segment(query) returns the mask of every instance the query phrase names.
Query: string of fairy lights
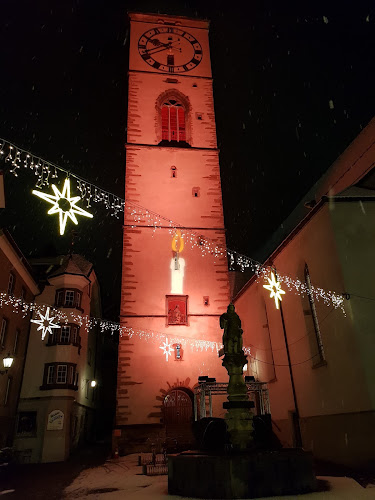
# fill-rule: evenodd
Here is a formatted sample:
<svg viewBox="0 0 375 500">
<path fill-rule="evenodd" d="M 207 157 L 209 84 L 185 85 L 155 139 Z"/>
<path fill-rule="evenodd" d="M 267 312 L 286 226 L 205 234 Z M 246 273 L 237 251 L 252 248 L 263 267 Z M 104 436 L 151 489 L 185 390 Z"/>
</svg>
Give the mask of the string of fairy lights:
<svg viewBox="0 0 375 500">
<path fill-rule="evenodd" d="M 345 315 L 343 294 L 321 288 L 292 277 L 278 273 L 277 281 L 271 267 L 263 264 L 249 257 L 227 248 L 226 246 L 199 234 L 166 217 L 133 202 L 126 201 L 118 196 L 105 190 L 70 171 L 41 158 L 5 140 L 0 138 L 0 156 L 10 167 L 9 171 L 17 178 L 22 171 L 32 171 L 36 177 L 35 188 L 32 193 L 53 206 L 48 211 L 49 215 L 58 214 L 59 219 L 60 235 L 64 233 L 69 218 L 76 226 L 78 222 L 77 216 L 94 217 L 89 211 L 92 202 L 102 204 L 111 214 L 117 218 L 123 213 L 132 221 L 132 227 L 136 227 L 141 224 L 150 227 L 155 231 L 161 228 L 167 229 L 173 236 L 178 228 L 184 241 L 192 248 L 197 248 L 203 256 L 211 255 L 214 259 L 224 257 L 228 259 L 230 270 L 238 269 L 241 271 L 250 270 L 259 277 L 269 282 L 264 287 L 270 291 L 270 296 L 275 299 L 276 308 L 285 292 L 281 287 L 281 283 L 291 292 L 311 296 L 317 301 L 322 300 L 325 305 L 341 309 Z M 63 174 L 65 178 L 62 190 L 58 189 L 53 180 L 58 178 L 58 172 Z M 74 196 L 71 191 L 71 180 L 75 181 L 77 191 L 81 194 Z M 40 191 L 51 186 L 53 194 Z M 77 204 L 81 202 L 85 203 L 85 209 Z"/>
<path fill-rule="evenodd" d="M 78 313 L 71 310 L 69 312 L 44 304 L 38 304 L 34 302 L 27 302 L 20 298 L 15 297 L 4 292 L 0 292 L 0 307 L 9 306 L 14 314 L 21 314 L 23 318 L 32 313 L 34 318 L 29 321 L 37 325 L 37 331 L 40 331 L 42 342 L 47 335 L 53 335 L 53 330 L 59 328 L 63 325 L 74 323 L 88 332 L 97 327 L 101 333 L 108 332 L 112 335 L 116 333 L 122 337 L 135 338 L 148 342 L 160 343 L 164 343 L 164 348 L 171 356 L 171 349 L 174 344 L 182 344 L 196 351 L 208 351 L 217 352 L 223 347 L 222 343 L 173 334 L 146 329 L 139 329 L 132 327 L 122 325 L 116 322 L 105 320 Z M 250 355 L 250 347 L 244 347 L 243 349 L 246 355 Z"/>
<path fill-rule="evenodd" d="M 35 316 L 30 321 L 37 325 L 37 331 L 41 331 L 41 341 L 45 340 L 46 335 L 53 335 L 55 329 L 59 329 L 64 325 L 73 323 L 83 328 L 87 333 L 94 328 L 98 328 L 101 333 L 108 332 L 112 335 L 116 333 L 120 336 L 128 339 L 137 338 L 142 341 L 156 343 L 163 352 L 161 354 L 166 356 L 166 360 L 175 353 L 176 346 L 190 347 L 191 350 L 197 352 L 210 351 L 219 355 L 223 347 L 223 343 L 193 338 L 185 336 L 166 333 L 148 329 L 138 329 L 133 327 L 125 326 L 115 322 L 80 314 L 71 310 L 67 312 L 49 305 L 32 302 L 27 302 L 20 298 L 15 297 L 4 292 L 0 292 L 0 308 L 7 306 L 11 307 L 13 313 L 20 314 L 24 317 L 30 314 Z M 243 352 L 250 360 L 277 367 L 288 367 L 288 364 L 271 362 L 258 358 L 252 354 L 253 345 L 248 346 L 243 346 Z M 316 355 L 304 360 L 292 363 L 292 366 L 301 365 L 314 359 Z M 290 346 L 299 341 L 307 335 L 290 344 Z M 273 351 L 284 350 L 285 347 L 278 349 L 272 349 Z M 255 346 L 256 350 L 265 350 Z M 335 309 L 333 307 L 329 314 Z"/>
</svg>

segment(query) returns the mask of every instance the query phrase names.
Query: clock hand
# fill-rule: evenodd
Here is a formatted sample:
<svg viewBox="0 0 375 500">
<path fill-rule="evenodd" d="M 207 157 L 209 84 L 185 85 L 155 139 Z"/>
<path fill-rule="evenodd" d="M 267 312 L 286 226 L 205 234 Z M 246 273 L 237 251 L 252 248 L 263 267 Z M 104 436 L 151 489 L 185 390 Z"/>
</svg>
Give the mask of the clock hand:
<svg viewBox="0 0 375 500">
<path fill-rule="evenodd" d="M 169 45 L 162 44 L 166 46 L 161 47 L 163 48 L 157 47 L 149 49 L 145 49 L 146 53 L 149 54 L 153 54 L 166 50 L 170 48 L 174 48 L 180 51 L 181 51 L 181 49 L 175 47 L 175 44 L 167 44 Z"/>
<path fill-rule="evenodd" d="M 156 38 L 157 39 L 151 39 L 150 42 L 152 44 L 156 47 L 160 47 L 162 45 L 168 47 L 171 42 L 165 43 L 166 42 L 161 42 L 160 40 Z"/>
</svg>

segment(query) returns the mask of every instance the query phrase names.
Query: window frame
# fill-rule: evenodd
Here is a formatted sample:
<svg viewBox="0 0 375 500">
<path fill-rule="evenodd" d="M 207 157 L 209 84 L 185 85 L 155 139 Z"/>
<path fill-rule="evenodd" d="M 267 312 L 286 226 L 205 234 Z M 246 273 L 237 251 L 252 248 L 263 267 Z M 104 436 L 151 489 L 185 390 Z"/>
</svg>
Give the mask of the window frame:
<svg viewBox="0 0 375 500">
<path fill-rule="evenodd" d="M 16 278 L 16 276 L 14 272 L 10 271 L 8 279 L 7 294 L 9 295 L 13 295 L 14 293 Z"/>
<path fill-rule="evenodd" d="M 17 416 L 17 421 L 16 434 L 19 436 L 26 436 L 24 437 L 36 436 L 37 432 L 37 411 L 20 411 Z M 20 423 L 22 418 L 28 418 L 32 425 L 29 430 L 25 431 L 20 430 Z"/>
<path fill-rule="evenodd" d="M 1 321 L 0 332 L 0 348 L 3 347 L 1 348 L 5 347 L 5 342 L 8 330 L 9 322 L 8 318 L 7 318 L 3 316 Z"/>
<path fill-rule="evenodd" d="M 173 143 L 178 142 L 186 143 L 186 111 L 184 105 L 176 98 L 170 98 L 161 103 L 162 132 L 162 140 Z M 164 111 L 167 110 L 167 113 Z"/>
<path fill-rule="evenodd" d="M 83 310 L 81 306 L 82 302 L 82 291 L 78 289 L 69 287 L 70 288 L 61 288 L 57 290 L 55 296 L 55 307 L 77 309 L 81 311 Z M 73 294 L 68 303 L 67 299 L 68 297 L 68 293 Z"/>
<path fill-rule="evenodd" d="M 77 366 L 75 363 L 65 362 L 54 362 L 52 363 L 45 363 L 44 367 L 43 380 L 40 390 L 66 389 L 71 390 L 78 390 Z M 58 377 L 61 373 L 65 373 L 65 377 L 60 377 L 60 381 Z M 60 369 L 65 366 L 65 369 Z"/>
<path fill-rule="evenodd" d="M 69 324 L 62 324 L 60 328 L 60 344 L 69 344 L 71 343 L 70 338 L 71 340 L 71 325 Z M 64 341 L 63 339 L 64 336 Z M 67 332 L 67 336 L 66 334 Z"/>
<path fill-rule="evenodd" d="M 54 329 L 52 335 L 50 334 L 48 337 L 47 343 L 45 345 L 48 347 L 58 345 L 72 345 L 78 348 L 78 353 L 80 354 L 81 345 L 80 326 L 74 323 L 61 323 L 59 329 Z M 70 329 L 69 338 L 68 342 L 62 340 L 62 334 L 63 328 L 68 328 Z"/>
<path fill-rule="evenodd" d="M 76 302 L 75 297 L 75 291 L 70 289 L 66 289 L 65 291 L 64 302 L 64 307 L 71 307 L 71 308 L 75 307 Z M 68 296 L 70 297 L 68 300 Z"/>
<path fill-rule="evenodd" d="M 21 330 L 18 328 L 16 328 L 14 341 L 13 346 L 13 353 L 15 356 L 17 352 L 18 342 L 19 336 L 20 338 Z"/>
<path fill-rule="evenodd" d="M 157 131 L 157 141 L 160 145 L 174 147 L 191 147 L 191 105 L 188 97 L 180 92 L 176 89 L 169 89 L 159 95 L 156 101 L 156 107 L 158 124 Z M 172 107 L 176 110 L 175 115 L 175 128 L 171 123 L 171 111 Z"/>
<path fill-rule="evenodd" d="M 68 377 L 67 379 L 68 371 L 68 365 L 66 364 L 57 364 L 56 377 L 56 384 L 62 384 L 66 385 L 67 383 Z M 62 381 L 60 380 L 59 382 L 59 377 L 62 373 L 64 376 Z"/>
<path fill-rule="evenodd" d="M 55 365 L 53 364 L 54 365 L 49 365 L 47 371 L 47 385 L 51 385 L 54 383 L 55 379 Z"/>
</svg>

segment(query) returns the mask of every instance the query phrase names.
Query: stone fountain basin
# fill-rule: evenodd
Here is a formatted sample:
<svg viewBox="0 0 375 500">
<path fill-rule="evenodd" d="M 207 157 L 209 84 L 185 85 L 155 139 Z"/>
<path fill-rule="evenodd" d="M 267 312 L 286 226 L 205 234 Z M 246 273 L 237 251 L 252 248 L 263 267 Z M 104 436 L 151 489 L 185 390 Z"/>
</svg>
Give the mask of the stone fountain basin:
<svg viewBox="0 0 375 500">
<path fill-rule="evenodd" d="M 317 483 L 313 468 L 313 455 L 300 449 L 286 448 L 276 451 L 258 451 L 240 452 L 228 454 L 218 454 L 196 451 L 189 451 L 168 456 L 168 493 L 189 497 L 214 499 L 219 498 L 223 499 L 252 498 L 292 494 L 303 494 L 317 490 Z"/>
</svg>

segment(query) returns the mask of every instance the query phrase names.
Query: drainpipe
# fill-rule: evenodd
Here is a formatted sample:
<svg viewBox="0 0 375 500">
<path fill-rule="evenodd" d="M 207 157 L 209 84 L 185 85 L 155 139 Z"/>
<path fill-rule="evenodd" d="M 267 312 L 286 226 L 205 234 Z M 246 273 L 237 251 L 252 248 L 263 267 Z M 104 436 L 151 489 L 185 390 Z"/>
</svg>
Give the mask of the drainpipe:
<svg viewBox="0 0 375 500">
<path fill-rule="evenodd" d="M 282 305 L 280 301 L 279 307 L 280 306 L 281 319 L 283 328 L 284 339 L 285 343 L 288 362 L 288 365 L 291 383 L 294 403 L 295 408 L 295 412 L 297 427 L 294 427 L 296 433 L 295 437 L 296 441 L 296 447 L 302 447 L 302 440 L 300 428 L 300 420 L 298 404 L 296 394 L 294 379 L 289 349 L 284 318 Z M 295 424 L 295 422 L 292 423 Z"/>
<path fill-rule="evenodd" d="M 296 423 L 293 419 L 293 426 L 295 433 L 296 447 L 302 447 L 302 440 L 300 428 L 300 419 L 299 410 L 296 393 L 293 373 L 289 349 L 285 323 L 283 311 L 282 303 L 283 302 L 279 301 L 279 305 L 284 337 L 288 363 L 289 372 L 290 376 L 293 398 L 295 410 Z M 272 265 L 275 275 L 277 280 L 277 273 L 276 268 Z"/>
</svg>

